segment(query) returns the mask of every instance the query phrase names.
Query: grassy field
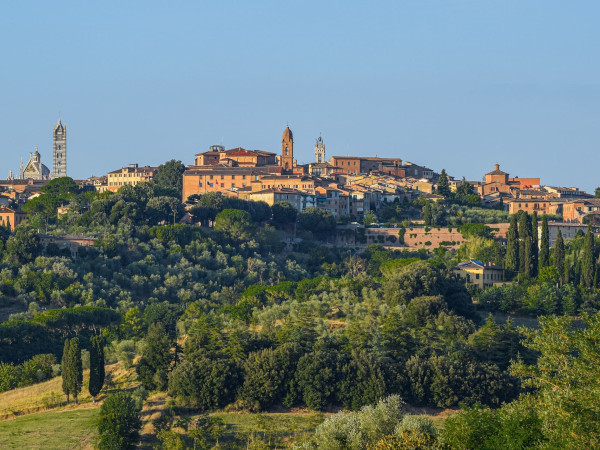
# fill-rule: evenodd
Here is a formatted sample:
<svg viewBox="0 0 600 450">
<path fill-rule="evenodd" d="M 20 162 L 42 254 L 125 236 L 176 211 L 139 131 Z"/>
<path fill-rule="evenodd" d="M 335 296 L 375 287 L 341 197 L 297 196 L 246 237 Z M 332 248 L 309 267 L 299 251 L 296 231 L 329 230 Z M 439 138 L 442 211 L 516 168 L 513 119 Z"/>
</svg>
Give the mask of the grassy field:
<svg viewBox="0 0 600 450">
<path fill-rule="evenodd" d="M 265 445 L 269 448 L 282 448 L 293 442 L 311 434 L 324 419 L 325 415 L 321 413 L 309 412 L 287 412 L 285 413 L 265 413 L 261 414 L 241 413 L 215 413 L 210 415 L 222 420 L 225 426 L 225 432 L 220 441 L 226 445 L 245 447 L 249 445 L 260 446 Z"/>
<path fill-rule="evenodd" d="M 80 396 L 80 405 L 66 404 L 60 377 L 31 386 L 20 388 L 0 394 L 0 448 L 26 448 L 63 449 L 92 448 L 96 435 L 96 420 L 101 402 L 106 396 L 105 390 L 98 398 L 99 402 L 93 404 L 86 387 L 88 374 L 84 373 L 84 388 Z M 225 427 L 219 441 L 224 448 L 286 448 L 293 442 L 297 442 L 310 435 L 328 414 L 293 409 L 260 414 L 243 412 L 215 412 L 209 415 L 220 419 Z M 141 413 L 142 423 L 140 448 L 152 449 L 158 442 L 153 422 L 164 414 L 169 402 L 165 393 L 154 393 L 145 402 Z M 112 380 L 107 389 L 108 393 L 124 390 L 131 390 L 139 385 L 134 369 L 124 370 L 120 364 L 107 365 L 107 373 Z M 456 410 L 407 407 L 408 414 L 429 415 L 437 426 L 442 425 L 445 418 Z M 176 416 L 193 420 L 199 416 L 194 412 L 177 411 Z"/>
<path fill-rule="evenodd" d="M 15 418 L 27 414 L 58 408 L 74 408 L 73 404 L 66 406 L 66 398 L 62 391 L 62 377 L 57 377 L 47 381 L 33 385 L 15 389 L 0 394 L 0 421 Z M 106 373 L 112 380 L 112 385 L 107 389 L 108 391 L 133 388 L 139 384 L 133 370 L 124 370 L 120 364 L 106 365 Z M 89 375 L 89 369 L 84 372 L 83 388 L 79 398 L 79 403 L 83 405 L 93 401 L 87 390 Z M 100 401 L 105 394 L 99 396 Z"/>
<path fill-rule="evenodd" d="M 0 448 L 45 449 L 91 449 L 96 435 L 96 419 L 99 411 L 97 407 L 93 407 L 89 404 L 84 407 L 31 414 L 19 417 L 13 420 L 0 421 Z"/>
</svg>

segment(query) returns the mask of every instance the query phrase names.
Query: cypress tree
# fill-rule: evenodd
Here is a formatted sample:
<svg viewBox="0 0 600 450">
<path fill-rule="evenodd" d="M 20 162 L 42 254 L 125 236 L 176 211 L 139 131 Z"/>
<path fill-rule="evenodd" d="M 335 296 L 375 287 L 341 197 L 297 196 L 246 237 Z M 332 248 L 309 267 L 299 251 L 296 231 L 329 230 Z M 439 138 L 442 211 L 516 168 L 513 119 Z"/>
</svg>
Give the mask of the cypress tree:
<svg viewBox="0 0 600 450">
<path fill-rule="evenodd" d="M 439 195 L 443 195 L 445 197 L 450 197 L 451 193 L 449 182 L 445 169 L 442 169 L 439 179 L 437 187 L 437 192 Z"/>
<path fill-rule="evenodd" d="M 554 246 L 554 250 L 553 257 L 554 265 L 557 269 L 560 275 L 563 282 L 564 283 L 568 282 L 568 278 L 565 274 L 565 254 L 564 243 L 560 229 L 558 232 L 556 241 Z"/>
<path fill-rule="evenodd" d="M 69 353 L 70 341 L 67 337 L 64 344 L 61 364 L 62 386 L 63 391 L 66 395 L 67 399 L 67 405 L 69 402 L 70 389 L 69 378 L 70 374 L 69 357 Z"/>
<path fill-rule="evenodd" d="M 78 404 L 78 395 L 82 390 L 83 372 L 81 354 L 81 349 L 79 339 L 76 337 L 71 339 L 69 346 L 68 361 L 69 370 L 68 379 L 69 390 L 74 398 L 75 404 Z"/>
<path fill-rule="evenodd" d="M 427 226 L 431 226 L 432 224 L 432 216 L 431 205 L 428 201 L 424 206 L 423 209 L 423 213 L 424 225 Z"/>
<path fill-rule="evenodd" d="M 513 215 L 510 220 L 509 228 L 507 234 L 507 246 L 505 268 L 510 271 L 515 272 L 519 271 L 519 246 L 517 226 L 517 216 Z"/>
<path fill-rule="evenodd" d="M 523 247 L 523 265 L 521 269 L 525 277 L 529 277 L 533 276 L 534 271 L 533 267 L 532 238 L 527 236 L 521 243 Z"/>
<path fill-rule="evenodd" d="M 519 249 L 519 271 L 524 273 L 525 272 L 529 273 L 530 269 L 526 268 L 526 258 L 531 256 L 530 254 L 531 250 L 530 245 L 531 245 L 530 240 L 527 239 L 531 237 L 531 226 L 528 213 L 521 211 L 519 212 L 518 225 Z M 529 242 L 529 248 L 527 249 L 526 241 Z M 527 252 L 530 255 L 526 256 Z"/>
<path fill-rule="evenodd" d="M 593 285 L 595 269 L 594 250 L 594 238 L 593 234 L 589 228 L 584 240 L 583 253 L 581 260 L 581 276 L 580 280 L 581 284 L 587 288 L 591 288 Z"/>
<path fill-rule="evenodd" d="M 90 368 L 89 391 L 95 404 L 95 398 L 99 393 L 103 387 L 105 375 L 103 341 L 101 336 L 94 336 L 91 338 L 90 357 Z"/>
<path fill-rule="evenodd" d="M 549 237 L 548 220 L 545 214 L 542 218 L 541 234 L 540 241 L 539 265 L 539 269 L 540 268 L 548 267 L 550 265 L 549 256 Z"/>
<path fill-rule="evenodd" d="M 538 272 L 538 258 L 539 254 L 538 229 L 538 220 L 537 213 L 538 212 L 534 211 L 531 217 L 532 226 L 531 229 L 531 234 L 532 238 L 531 243 L 531 275 L 536 276 Z"/>
</svg>

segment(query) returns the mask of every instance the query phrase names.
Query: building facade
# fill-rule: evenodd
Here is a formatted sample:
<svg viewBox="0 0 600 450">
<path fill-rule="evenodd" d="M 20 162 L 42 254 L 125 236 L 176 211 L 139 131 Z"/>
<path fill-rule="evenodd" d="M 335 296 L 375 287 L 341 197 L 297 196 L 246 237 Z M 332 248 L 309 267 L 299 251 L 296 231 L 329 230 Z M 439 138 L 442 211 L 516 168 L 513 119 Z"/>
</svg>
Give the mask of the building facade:
<svg viewBox="0 0 600 450">
<path fill-rule="evenodd" d="M 27 215 L 25 212 L 12 209 L 12 208 L 1 206 L 0 209 L 0 226 L 8 226 L 14 232 L 15 227 L 19 225 L 22 221 L 26 219 Z"/>
<path fill-rule="evenodd" d="M 147 182 L 152 180 L 156 172 L 156 167 L 152 167 L 148 166 L 140 167 L 136 164 L 130 164 L 129 166 L 107 173 L 107 189 L 114 192 L 118 190 L 121 187 L 127 185 L 134 186 L 141 182 Z"/>
<path fill-rule="evenodd" d="M 474 260 L 460 263 L 453 268 L 453 272 L 456 277 L 464 280 L 468 283 L 475 285 L 480 289 L 504 282 L 504 269 L 493 264 L 486 264 L 480 261 Z"/>
<path fill-rule="evenodd" d="M 23 169 L 23 164 L 21 161 L 20 172 L 20 179 L 24 180 L 29 179 L 37 181 L 49 180 L 51 174 L 49 169 L 41 161 L 41 156 L 36 145 L 34 152 L 30 154 L 30 159 L 26 166 Z"/>
</svg>

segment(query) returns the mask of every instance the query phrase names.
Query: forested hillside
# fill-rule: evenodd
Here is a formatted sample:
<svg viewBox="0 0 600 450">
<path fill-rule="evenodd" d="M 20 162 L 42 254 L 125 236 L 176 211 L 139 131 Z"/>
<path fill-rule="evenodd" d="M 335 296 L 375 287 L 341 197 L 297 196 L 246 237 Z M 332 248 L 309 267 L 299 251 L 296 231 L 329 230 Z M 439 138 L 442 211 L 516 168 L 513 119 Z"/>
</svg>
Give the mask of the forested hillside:
<svg viewBox="0 0 600 450">
<path fill-rule="evenodd" d="M 31 218 L 12 233 L 3 228 L 0 237 L 0 309 L 12 313 L 0 326 L 0 393 L 65 374 L 64 341 L 76 338 L 85 356 L 91 350 L 94 369 L 93 344 L 101 336 L 107 362 L 119 362 L 137 376 L 141 399 L 158 392 L 168 394 L 168 406 L 154 424 L 156 439 L 165 446 L 217 445 L 219 421 L 207 418 L 200 427 L 197 415 L 215 411 L 274 412 L 303 410 L 350 413 L 328 417 L 316 430 L 315 438 L 305 436 L 295 444 L 306 448 L 320 444 L 324 448 L 431 448 L 444 444 L 452 448 L 519 448 L 549 446 L 584 448 L 598 445 L 598 360 L 598 243 L 591 231 L 550 249 L 537 234 L 537 218 L 523 214 L 512 219 L 506 246 L 482 223 L 461 228 L 468 240 L 456 253 L 442 247 L 431 252 L 392 251 L 373 244 L 359 251 L 326 244 L 337 225 L 331 216 L 310 209 L 298 214 L 286 204 L 269 205 L 209 195 L 193 198 L 187 206 L 180 203 L 182 164 L 172 161 L 160 167 L 155 181 L 104 194 L 81 192 L 69 178 L 53 180 L 39 197 L 27 204 Z M 505 263 L 509 283 L 477 292 L 456 278 L 451 268 L 466 257 Z M 94 248 L 81 247 L 75 256 L 53 244 L 41 245 L 39 231 L 47 235 L 82 234 L 96 239 Z M 442 216 L 433 214 L 430 202 L 390 206 L 387 219 L 399 223 L 424 214 L 433 227 Z M 438 430 L 426 420 L 406 415 L 406 406 L 462 409 Z M 451 216 L 458 206 L 469 208 L 470 196 L 434 206 L 443 209 L 446 224 L 465 221 Z M 541 318 L 539 330 L 518 328 L 508 316 L 538 317 L 553 314 L 562 316 Z M 354 441 L 331 437 L 336 429 L 357 432 Z M 58 218 L 56 208 L 70 204 L 68 213 Z M 265 433 L 252 439 L 268 446 Z M 198 225 L 179 223 L 185 215 Z"/>
</svg>

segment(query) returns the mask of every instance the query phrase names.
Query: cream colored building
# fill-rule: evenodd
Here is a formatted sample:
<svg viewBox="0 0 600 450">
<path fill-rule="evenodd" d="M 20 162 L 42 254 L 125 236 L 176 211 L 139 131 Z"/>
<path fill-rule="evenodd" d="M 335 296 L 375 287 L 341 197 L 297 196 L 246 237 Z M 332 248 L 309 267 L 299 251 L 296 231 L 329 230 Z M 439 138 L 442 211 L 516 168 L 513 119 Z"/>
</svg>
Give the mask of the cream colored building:
<svg viewBox="0 0 600 450">
<path fill-rule="evenodd" d="M 504 281 L 504 269 L 491 263 L 487 264 L 476 260 L 472 260 L 460 263 L 453 268 L 453 272 L 456 277 L 466 280 L 466 282 L 475 285 L 481 289 L 498 284 L 502 284 Z"/>
<path fill-rule="evenodd" d="M 134 186 L 141 182 L 147 182 L 152 180 L 156 172 L 156 167 L 148 167 L 150 166 L 139 167 L 138 164 L 132 164 L 127 167 L 114 171 L 108 173 L 107 178 L 107 190 L 116 191 L 121 187 L 127 185 Z"/>
</svg>

